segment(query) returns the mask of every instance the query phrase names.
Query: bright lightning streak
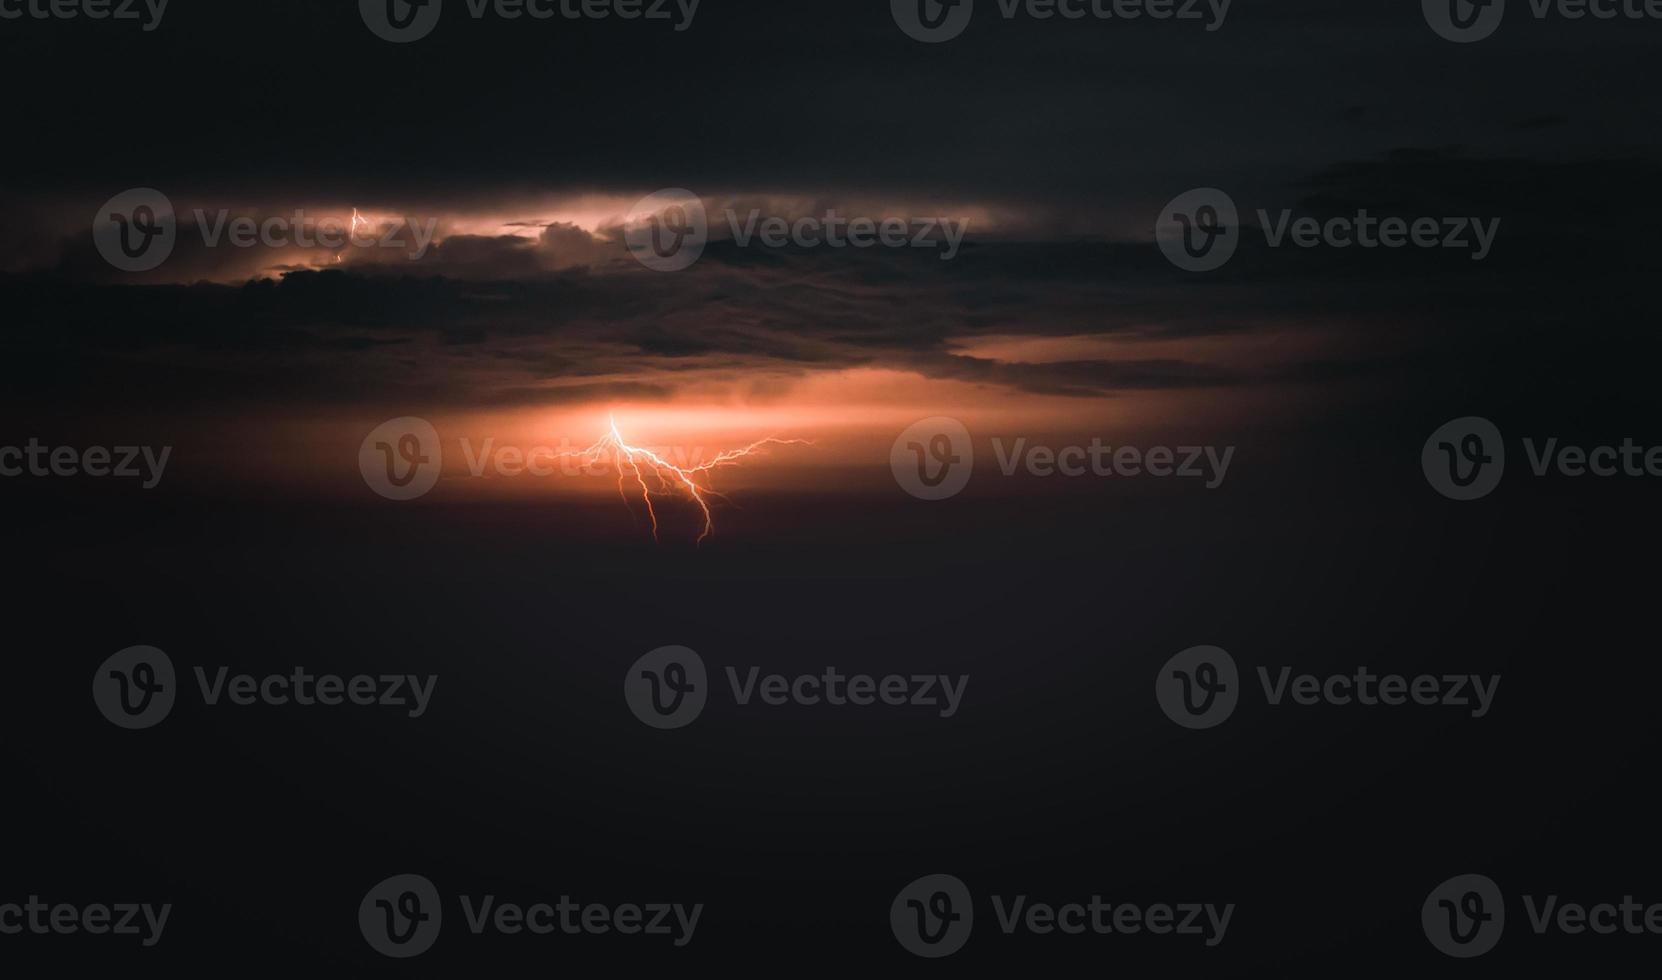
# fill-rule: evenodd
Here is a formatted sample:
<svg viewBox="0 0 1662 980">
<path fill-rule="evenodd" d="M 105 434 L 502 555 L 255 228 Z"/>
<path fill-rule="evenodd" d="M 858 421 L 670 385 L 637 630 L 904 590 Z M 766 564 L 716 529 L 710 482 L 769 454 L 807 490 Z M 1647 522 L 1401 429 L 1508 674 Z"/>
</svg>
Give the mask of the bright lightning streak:
<svg viewBox="0 0 1662 980">
<path fill-rule="evenodd" d="M 351 226 L 348 239 L 350 243 L 356 244 L 359 227 L 370 228 L 374 227 L 368 219 L 362 217 L 356 207 L 354 206 L 351 221 Z M 337 252 L 334 257 L 335 264 L 340 264 L 342 260 L 341 254 Z"/>
<path fill-rule="evenodd" d="M 703 528 L 697 540 L 700 544 L 713 533 L 713 518 L 707 497 L 726 498 L 709 486 L 707 476 L 719 467 L 736 465 L 739 460 L 758 454 L 769 446 L 813 445 L 805 440 L 766 438 L 740 449 L 721 452 L 709 461 L 696 466 L 677 466 L 651 450 L 630 445 L 623 438 L 613 416 L 608 433 L 593 445 L 579 452 L 562 454 L 555 458 L 581 460 L 588 466 L 611 458 L 617 467 L 619 492 L 627 507 L 630 497 L 625 483 L 631 475 L 651 521 L 654 540 L 659 541 L 659 523 L 653 500 L 654 492 L 663 495 L 683 494 L 699 507 L 703 517 Z"/>
</svg>

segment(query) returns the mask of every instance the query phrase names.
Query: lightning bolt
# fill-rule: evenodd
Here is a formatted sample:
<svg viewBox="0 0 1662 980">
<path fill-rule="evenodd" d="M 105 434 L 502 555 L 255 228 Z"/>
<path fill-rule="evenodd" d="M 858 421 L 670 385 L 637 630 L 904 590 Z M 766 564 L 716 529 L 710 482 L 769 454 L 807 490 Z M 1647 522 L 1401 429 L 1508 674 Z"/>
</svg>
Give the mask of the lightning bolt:
<svg viewBox="0 0 1662 980">
<path fill-rule="evenodd" d="M 354 206 L 351 221 L 351 227 L 348 239 L 349 243 L 356 244 L 357 234 L 360 227 L 374 227 L 368 219 L 362 217 L 356 207 Z M 342 260 L 341 253 L 337 252 L 334 257 L 335 264 L 340 264 Z"/>
<path fill-rule="evenodd" d="M 661 496 L 683 495 L 700 507 L 704 526 L 696 542 L 700 544 L 714 532 L 713 518 L 708 498 L 728 499 L 709 485 L 709 475 L 720 467 L 737 465 L 739 460 L 761 453 L 771 446 L 813 445 L 805 440 L 766 438 L 739 449 L 721 452 L 709 461 L 696 466 L 677 466 L 651 450 L 630 445 L 622 436 L 614 417 L 610 417 L 608 432 L 595 444 L 579 452 L 559 454 L 556 459 L 576 459 L 589 466 L 611 458 L 618 469 L 618 487 L 620 496 L 631 510 L 629 482 L 631 476 L 651 523 L 654 541 L 659 541 L 659 523 L 653 499 L 655 493 Z"/>
</svg>

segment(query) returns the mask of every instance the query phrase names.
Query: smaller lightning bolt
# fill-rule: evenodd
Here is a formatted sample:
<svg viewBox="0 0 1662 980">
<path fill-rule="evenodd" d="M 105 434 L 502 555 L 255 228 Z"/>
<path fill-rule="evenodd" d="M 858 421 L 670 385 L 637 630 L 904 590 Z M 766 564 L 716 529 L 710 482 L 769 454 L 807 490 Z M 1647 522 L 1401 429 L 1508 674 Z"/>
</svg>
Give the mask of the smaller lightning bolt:
<svg viewBox="0 0 1662 980">
<path fill-rule="evenodd" d="M 362 217 L 356 207 L 354 206 L 351 221 L 351 227 L 348 242 L 356 243 L 359 227 L 374 227 L 368 219 Z M 335 264 L 340 264 L 342 260 L 341 253 L 337 252 L 334 257 Z"/>
<path fill-rule="evenodd" d="M 631 475 L 651 522 L 654 540 L 659 541 L 659 521 L 653 501 L 654 492 L 660 495 L 684 495 L 700 508 L 703 518 L 703 528 L 697 540 L 700 544 L 714 532 L 713 519 L 708 497 L 727 499 L 708 484 L 708 476 L 717 468 L 736 465 L 741 459 L 759 454 L 772 446 L 813 445 L 805 440 L 769 438 L 762 439 L 740 449 L 724 451 L 705 463 L 695 466 L 677 466 L 651 450 L 630 445 L 623 438 L 614 417 L 609 419 L 609 430 L 598 442 L 579 452 L 562 454 L 555 458 L 580 460 L 588 466 L 611 458 L 618 470 L 618 490 L 627 507 L 630 499 L 627 482 Z"/>
</svg>

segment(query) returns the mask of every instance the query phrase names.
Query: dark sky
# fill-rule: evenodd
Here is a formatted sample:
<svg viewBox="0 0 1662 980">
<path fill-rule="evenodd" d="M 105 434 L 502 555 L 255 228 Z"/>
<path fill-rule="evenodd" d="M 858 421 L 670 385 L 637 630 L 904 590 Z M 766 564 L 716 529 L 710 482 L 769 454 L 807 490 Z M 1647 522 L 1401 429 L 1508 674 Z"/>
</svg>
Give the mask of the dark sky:
<svg viewBox="0 0 1662 980">
<path fill-rule="evenodd" d="M 10 130 L 31 136 L 4 159 L 5 177 L 23 193 L 195 184 L 242 196 L 291 185 L 295 194 L 492 195 L 513 188 L 901 189 L 1105 209 L 1119 202 L 1166 201 L 1169 190 L 1226 180 L 1234 186 L 1283 188 L 1333 165 L 1408 147 L 1466 147 L 1480 155 L 1600 158 L 1652 143 L 1659 122 L 1648 71 L 1662 24 L 1536 21 L 1516 12 L 1492 39 L 1462 46 L 1434 36 L 1416 3 L 1400 0 L 1237 0 L 1215 33 L 1199 22 L 1004 20 L 989 0 L 961 38 L 929 46 L 906 37 L 880 0 L 796 3 L 704 0 L 684 33 L 663 22 L 472 19 L 459 0 L 424 41 L 394 46 L 370 34 L 353 3 L 324 0 L 236 3 L 173 0 L 158 31 L 123 23 L 15 21 L 0 31 Z"/>
<path fill-rule="evenodd" d="M 1636 892 L 1662 868 L 1641 773 L 1654 770 L 1655 706 L 1654 577 L 1632 574 L 1656 510 L 1653 481 L 1530 475 L 1522 439 L 1659 446 L 1658 22 L 1537 20 L 1516 0 L 1493 38 L 1461 45 L 1436 36 L 1417 0 L 1234 0 L 1224 24 L 1004 19 L 984 0 L 961 38 L 929 46 L 902 33 L 886 0 L 701 0 L 694 24 L 474 20 L 453 0 L 431 37 L 400 47 L 373 36 L 353 0 L 171 0 L 161 26 L 1 19 L 0 446 L 165 446 L 175 462 L 153 492 L 117 480 L 0 480 L 17 583 L 6 761 L 18 775 L 15 891 L 59 898 L 178 900 L 177 974 L 372 975 L 348 911 L 386 873 L 428 870 L 449 889 L 707 896 L 714 963 L 786 962 L 805 976 L 869 968 L 896 950 L 881 913 L 906 879 L 940 869 L 1037 897 L 1240 897 L 1242 951 L 1169 959 L 1159 943 L 1092 948 L 1128 976 L 1324 976 L 1361 961 L 1391 976 L 1437 976 L 1413 918 L 1433 882 L 1480 867 L 1506 885 L 1601 902 Z M 672 744 L 626 717 L 617 689 L 629 662 L 663 643 L 687 643 L 717 664 L 975 672 L 976 707 L 957 728 L 920 727 L 918 716 L 720 715 Z M 133 643 L 156 644 L 187 665 L 441 672 L 456 697 L 415 732 L 337 716 L 233 715 L 195 704 L 145 742 L 104 726 L 85 694 L 94 665 Z M 1445 714 L 1247 711 L 1220 740 L 1169 727 L 1147 690 L 1161 663 L 1198 642 L 1301 670 L 1506 671 L 1494 725 Z M 123 273 L 101 258 L 90 229 L 104 201 L 146 186 L 190 207 L 263 218 L 303 210 L 436 219 L 443 234 L 421 258 L 180 245 L 154 274 Z M 718 233 L 691 269 L 653 272 L 619 246 L 618 208 L 672 186 L 720 207 L 974 217 L 961 251 L 746 247 Z M 640 444 L 729 451 L 769 436 L 801 441 L 722 473 L 718 534 L 701 547 L 694 505 L 665 492 L 661 547 L 620 482 L 468 476 L 464 445 L 584 447 L 619 429 Z M 999 478 L 994 439 L 1033 445 L 1238 447 L 1227 489 L 1165 480 Z M 1357 214 L 1500 221 L 1493 250 L 1270 248 L 1254 229 L 1257 208 L 1325 219 Z M 1506 483 L 1483 503 L 1444 500 L 1421 470 L 1428 435 L 1466 415 L 1489 418 L 1508 439 Z M 1167 201 L 1205 186 L 1228 191 L 1246 223 L 1229 264 L 1201 273 L 1169 262 L 1153 232 Z M 962 420 L 976 441 L 975 480 L 953 501 L 914 500 L 890 469 L 910 425 L 940 415 Z M 419 503 L 378 497 L 361 465 L 379 427 L 415 416 L 443 436 L 442 481 Z M 614 945 L 471 944 L 457 920 L 426 967 L 526 959 L 584 976 L 618 971 Z M 1534 944 L 1516 911 L 1505 956 L 1586 970 L 1590 935 Z M 1034 945 L 1001 942 L 987 915 L 969 955 L 984 967 L 1032 973 Z M 71 943 L 33 945 L 60 973 Z"/>
<path fill-rule="evenodd" d="M 1655 300 L 1631 286 L 1655 268 L 1659 248 L 1633 216 L 1655 212 L 1657 107 L 1650 97 L 1662 23 L 1532 20 L 1521 3 L 1493 38 L 1462 46 L 1435 36 L 1416 2 L 1237 0 L 1216 32 L 1199 22 L 1007 20 L 986 0 L 961 38 L 929 46 L 903 34 L 885 2 L 701 3 L 688 31 L 660 22 L 474 19 L 454 0 L 431 37 L 401 46 L 374 37 L 351 2 L 173 3 L 153 33 L 130 23 L 7 21 L 0 32 L 12 144 L 1 191 L 17 217 L 0 238 L 11 311 L 10 354 L 36 367 L 17 383 L 20 397 L 88 405 L 142 391 L 159 410 L 208 397 L 263 406 L 301 395 L 322 402 L 516 406 L 614 397 L 668 398 L 695 379 L 766 392 L 819 372 L 874 366 L 1034 395 L 1100 399 L 1148 390 L 1260 391 L 1302 405 L 1316 384 L 1350 385 L 1382 399 L 1405 384 L 1459 393 L 1490 375 L 1508 400 L 1649 337 Z M 990 209 L 955 262 L 882 249 L 855 254 L 739 249 L 717 241 L 695 269 L 672 277 L 587 264 L 588 232 L 556 227 L 533 239 L 457 233 L 418 262 L 241 285 L 254 271 L 245 253 L 181 249 L 164 271 L 176 288 L 140 289 L 99 261 L 85 228 L 104 199 L 140 185 L 162 188 L 176 200 L 260 214 L 342 201 L 399 213 L 486 211 L 537 227 L 543 201 L 589 194 L 630 198 L 672 185 L 728 202 L 784 195 L 826 206 L 871 199 L 923 213 L 942 202 Z M 1252 209 L 1502 218 L 1496 251 L 1481 264 L 1440 251 L 1270 250 L 1249 243 L 1228 268 L 1203 276 L 1172 269 L 1150 242 L 1163 203 L 1197 185 L 1227 188 L 1250 218 Z M 1017 364 L 964 350 L 965 341 L 1016 336 L 1123 341 L 1115 350 Z"/>
</svg>

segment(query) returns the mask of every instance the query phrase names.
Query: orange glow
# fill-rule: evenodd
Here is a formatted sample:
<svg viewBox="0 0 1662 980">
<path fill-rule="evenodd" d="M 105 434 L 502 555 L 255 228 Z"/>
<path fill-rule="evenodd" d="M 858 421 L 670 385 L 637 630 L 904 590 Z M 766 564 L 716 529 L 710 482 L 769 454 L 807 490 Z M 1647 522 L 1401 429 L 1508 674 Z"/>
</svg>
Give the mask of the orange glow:
<svg viewBox="0 0 1662 980">
<path fill-rule="evenodd" d="M 739 505 L 745 493 L 895 493 L 889 458 L 898 434 L 922 417 L 949 416 L 963 422 L 977 441 L 977 466 L 996 466 L 991 440 L 1085 441 L 1174 443 L 1188 437 L 1225 442 L 1235 433 L 1307 416 L 1309 401 L 1283 388 L 1128 390 L 1096 398 L 1045 394 L 885 368 L 860 368 L 792 374 L 727 368 L 687 372 L 670 395 L 660 400 L 572 398 L 561 385 L 548 385 L 547 398 L 495 409 L 409 405 L 363 408 L 333 418 L 264 415 L 255 422 L 263 435 L 259 453 L 234 439 L 197 444 L 198 458 L 212 458 L 218 475 L 296 493 L 360 499 L 366 491 L 356 468 L 341 463 L 355 459 L 366 433 L 396 414 L 420 415 L 435 427 L 442 445 L 441 476 L 431 502 L 519 501 L 537 503 L 620 494 L 633 512 L 672 537 L 681 518 L 697 523 L 699 539 L 708 537 L 723 505 Z M 637 381 L 631 372 L 584 378 L 584 383 Z"/>
<path fill-rule="evenodd" d="M 659 520 L 653 501 L 653 488 L 648 482 L 649 475 L 656 483 L 659 494 L 683 492 L 697 504 L 703 514 L 703 528 L 697 540 L 700 544 L 714 532 L 713 519 L 706 496 L 723 496 L 699 480 L 720 467 L 736 465 L 739 460 L 756 454 L 771 446 L 810 445 L 802 440 L 769 438 L 757 441 L 741 449 L 722 452 L 708 462 L 684 467 L 676 465 L 652 450 L 633 446 L 625 442 L 614 416 L 610 421 L 609 432 L 599 441 L 581 452 L 562 454 L 562 458 L 579 460 L 588 465 L 604 462 L 609 456 L 618 473 L 618 490 L 626 505 L 630 502 L 625 487 L 626 475 L 632 475 L 651 523 L 654 540 L 659 540 Z"/>
</svg>

